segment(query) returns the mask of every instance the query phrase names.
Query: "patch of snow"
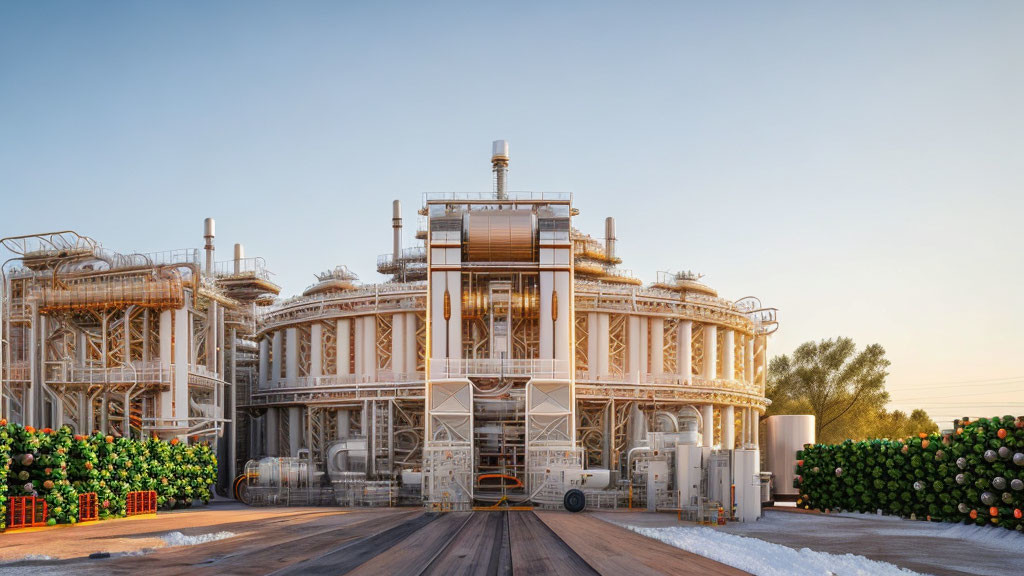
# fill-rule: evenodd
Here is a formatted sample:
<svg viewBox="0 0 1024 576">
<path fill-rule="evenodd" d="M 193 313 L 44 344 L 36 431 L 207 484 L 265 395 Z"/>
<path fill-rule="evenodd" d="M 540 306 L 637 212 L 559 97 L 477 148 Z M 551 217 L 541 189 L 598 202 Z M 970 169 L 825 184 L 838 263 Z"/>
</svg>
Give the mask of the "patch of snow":
<svg viewBox="0 0 1024 576">
<path fill-rule="evenodd" d="M 189 546 L 207 543 L 224 539 L 234 537 L 234 533 L 226 531 L 222 531 L 214 533 L 202 534 L 192 536 L 184 534 L 178 531 L 173 531 L 159 537 L 165 542 L 168 547 L 185 546 Z"/>
<path fill-rule="evenodd" d="M 52 560 L 56 559 L 48 555 L 40 554 L 29 554 L 21 558 L 9 562 L 32 561 L 40 561 Z"/>
<path fill-rule="evenodd" d="M 805 548 L 798 550 L 754 538 L 750 538 L 729 534 L 704 527 L 678 527 L 650 528 L 627 526 L 631 530 L 673 546 L 760 576 L 832 576 L 838 574 L 845 576 L 919 576 L 919 573 L 884 562 L 877 561 L 853 554 L 838 555 L 819 552 Z"/>
</svg>

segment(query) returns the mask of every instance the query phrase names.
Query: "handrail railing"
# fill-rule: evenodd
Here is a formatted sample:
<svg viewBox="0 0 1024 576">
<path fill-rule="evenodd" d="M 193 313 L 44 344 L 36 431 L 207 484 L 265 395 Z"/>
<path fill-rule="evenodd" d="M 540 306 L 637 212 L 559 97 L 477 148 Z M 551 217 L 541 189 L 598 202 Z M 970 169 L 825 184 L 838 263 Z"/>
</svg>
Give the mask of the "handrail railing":
<svg viewBox="0 0 1024 576">
<path fill-rule="evenodd" d="M 497 201 L 495 192 L 425 192 L 423 196 L 424 203 L 428 202 L 451 201 Z M 573 195 L 568 192 L 533 192 L 522 191 L 518 192 L 506 192 L 506 199 L 510 201 L 571 201 Z"/>
<path fill-rule="evenodd" d="M 430 364 L 430 372 L 431 378 L 446 378 L 471 376 L 508 377 L 521 376 L 543 378 L 558 378 L 563 379 L 569 377 L 570 365 L 569 360 L 539 359 L 433 359 Z"/>
</svg>

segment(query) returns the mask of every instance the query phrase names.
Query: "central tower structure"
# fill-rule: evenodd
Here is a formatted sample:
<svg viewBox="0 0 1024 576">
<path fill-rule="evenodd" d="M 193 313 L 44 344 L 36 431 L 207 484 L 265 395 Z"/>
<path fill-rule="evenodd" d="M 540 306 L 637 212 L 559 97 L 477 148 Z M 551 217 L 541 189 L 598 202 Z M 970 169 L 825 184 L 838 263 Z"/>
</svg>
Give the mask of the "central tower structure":
<svg viewBox="0 0 1024 576">
<path fill-rule="evenodd" d="M 492 161 L 497 175 L 495 194 L 428 194 L 423 205 L 427 219 L 428 271 L 428 356 L 426 382 L 426 434 L 423 490 L 429 506 L 465 508 L 474 500 L 527 499 L 536 488 L 536 468 L 547 465 L 551 452 L 574 453 L 575 438 L 573 384 L 573 264 L 571 235 L 571 194 L 509 193 L 505 189 L 509 145 L 497 140 Z"/>
</svg>

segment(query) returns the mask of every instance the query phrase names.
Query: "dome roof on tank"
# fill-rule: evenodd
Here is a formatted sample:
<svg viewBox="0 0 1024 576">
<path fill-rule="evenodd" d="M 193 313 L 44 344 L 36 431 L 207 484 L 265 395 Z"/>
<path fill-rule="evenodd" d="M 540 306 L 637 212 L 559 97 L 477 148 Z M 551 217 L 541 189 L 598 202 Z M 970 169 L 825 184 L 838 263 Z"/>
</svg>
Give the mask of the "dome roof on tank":
<svg viewBox="0 0 1024 576">
<path fill-rule="evenodd" d="M 319 294 L 342 292 L 348 291 L 356 289 L 356 283 L 359 277 L 344 265 L 340 265 L 332 269 L 315 275 L 319 281 L 308 288 L 303 292 L 303 296 L 309 296 Z"/>
<path fill-rule="evenodd" d="M 655 282 L 654 287 L 682 293 L 690 292 L 715 297 L 719 296 L 717 291 L 701 281 L 703 275 L 688 270 L 677 272 L 659 272 L 657 282 Z"/>
</svg>

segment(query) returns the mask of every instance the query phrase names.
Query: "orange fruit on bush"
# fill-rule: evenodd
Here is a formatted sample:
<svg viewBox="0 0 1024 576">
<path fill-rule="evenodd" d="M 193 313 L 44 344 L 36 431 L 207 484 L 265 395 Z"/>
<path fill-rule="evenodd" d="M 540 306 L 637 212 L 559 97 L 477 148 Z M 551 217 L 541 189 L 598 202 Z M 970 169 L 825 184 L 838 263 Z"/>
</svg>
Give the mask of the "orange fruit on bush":
<svg viewBox="0 0 1024 576">
<path fill-rule="evenodd" d="M 972 509 L 969 514 L 969 517 L 972 519 L 976 519 L 978 514 L 976 509 Z"/>
<path fill-rule="evenodd" d="M 919 433 L 919 438 L 924 439 L 927 437 L 927 434 L 923 432 Z"/>
<path fill-rule="evenodd" d="M 990 507 L 989 512 L 990 516 L 995 517 L 999 516 L 999 511 L 997 507 L 993 506 L 994 507 Z"/>
<path fill-rule="evenodd" d="M 923 439 L 921 445 L 923 449 L 927 449 L 930 443 L 928 439 Z"/>
<path fill-rule="evenodd" d="M 1024 518 L 1024 513 L 1023 511 L 1019 509 L 1015 509 L 1014 512 L 1014 517 L 1020 520 L 1023 516 Z"/>
<path fill-rule="evenodd" d="M 114 439 L 113 436 L 109 435 L 108 434 L 105 438 L 105 442 L 108 443 L 113 443 Z"/>
<path fill-rule="evenodd" d="M 1000 439 L 1005 439 L 1007 435 L 1007 431 L 1002 428 L 998 430 L 997 435 Z"/>
</svg>

